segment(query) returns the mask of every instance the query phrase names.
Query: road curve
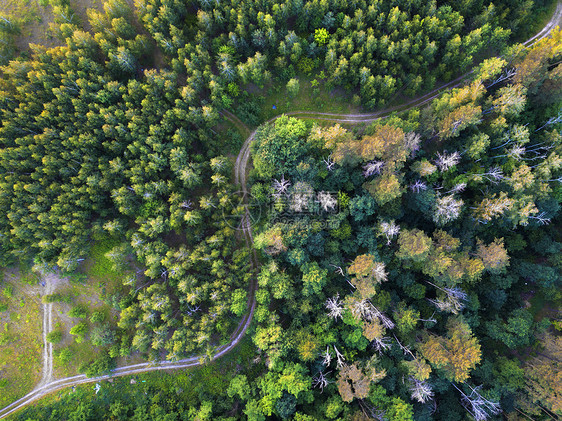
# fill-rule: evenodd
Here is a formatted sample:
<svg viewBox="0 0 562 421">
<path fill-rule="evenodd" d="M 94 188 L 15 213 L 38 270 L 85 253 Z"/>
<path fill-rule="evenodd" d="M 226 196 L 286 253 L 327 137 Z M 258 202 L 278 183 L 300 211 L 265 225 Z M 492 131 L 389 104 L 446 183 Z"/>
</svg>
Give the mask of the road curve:
<svg viewBox="0 0 562 421">
<path fill-rule="evenodd" d="M 346 123 L 368 123 L 387 116 L 397 111 L 407 111 L 423 105 L 431 101 L 440 95 L 444 90 L 458 87 L 472 75 L 474 71 L 472 70 L 444 84 L 421 96 L 413 99 L 405 103 L 374 112 L 368 113 L 346 114 L 309 111 L 291 111 L 283 114 L 304 118 L 313 118 L 316 120 L 323 120 Z M 562 1 L 559 1 L 553 15 L 549 21 L 541 31 L 521 44 L 528 48 L 546 37 L 558 26 L 562 28 Z M 236 124 L 245 125 L 239 119 Z M 268 121 L 272 121 L 279 117 L 274 117 Z"/>
<path fill-rule="evenodd" d="M 12 414 L 18 410 L 47 395 L 61 389 L 82 384 L 102 381 L 115 377 L 142 373 L 150 371 L 167 370 L 186 368 L 202 365 L 201 355 L 175 361 L 147 362 L 117 368 L 107 375 L 90 378 L 83 374 L 56 380 L 50 380 L 52 375 L 52 350 L 47 344 L 45 353 L 44 372 L 50 381 L 40 382 L 36 388 L 28 394 L 0 410 L 0 419 Z M 473 70 L 421 96 L 401 105 L 392 107 L 372 113 L 350 114 L 342 114 L 307 111 L 293 111 L 284 114 L 297 117 L 353 124 L 364 123 L 369 123 L 388 116 L 396 111 L 406 111 L 416 108 L 429 102 L 441 94 L 443 90 L 460 86 L 473 72 Z M 236 126 L 249 134 L 241 148 L 235 163 L 235 183 L 240 185 L 244 197 L 245 209 L 241 225 L 245 240 L 250 250 L 252 267 L 255 271 L 258 266 L 256 251 L 252 248 L 253 239 L 247 203 L 247 194 L 246 175 L 250 154 L 250 146 L 256 134 L 256 130 L 252 131 L 233 114 L 228 111 L 224 110 L 220 113 Z M 255 295 L 257 288 L 257 278 L 253 276 L 249 287 L 248 302 L 248 310 L 233 333 L 229 343 L 217 347 L 211 361 L 216 360 L 232 350 L 240 341 L 251 323 L 256 304 Z M 522 44 L 528 47 L 549 35 L 556 26 L 562 26 L 562 1 L 559 2 L 553 16 L 544 28 L 537 34 Z M 48 308 L 43 308 L 46 315 L 44 330 L 48 328 L 49 323 Z M 281 116 L 276 116 L 267 121 L 274 121 Z"/>
</svg>

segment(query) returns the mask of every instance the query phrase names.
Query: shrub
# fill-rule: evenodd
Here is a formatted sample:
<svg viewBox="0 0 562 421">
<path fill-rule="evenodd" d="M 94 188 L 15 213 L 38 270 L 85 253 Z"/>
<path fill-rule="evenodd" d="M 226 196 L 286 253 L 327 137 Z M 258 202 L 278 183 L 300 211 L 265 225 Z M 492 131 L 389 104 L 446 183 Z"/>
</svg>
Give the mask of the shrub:
<svg viewBox="0 0 562 421">
<path fill-rule="evenodd" d="M 297 66 L 300 71 L 305 74 L 310 76 L 311 75 L 316 63 L 315 62 L 315 61 L 308 57 L 303 57 L 298 61 Z"/>
<path fill-rule="evenodd" d="M 13 294 L 13 287 L 10 285 L 4 288 L 2 292 L 5 297 L 9 299 L 12 298 Z"/>
<path fill-rule="evenodd" d="M 45 303 L 62 302 L 70 302 L 70 297 L 64 295 L 60 293 L 56 293 L 52 294 L 49 294 L 42 297 L 42 301 Z"/>
<path fill-rule="evenodd" d="M 73 352 L 68 348 L 62 348 L 56 355 L 56 357 L 61 364 L 65 364 L 69 362 L 73 356 Z"/>
<path fill-rule="evenodd" d="M 298 95 L 300 88 L 300 84 L 298 79 L 292 78 L 294 79 L 290 79 L 286 86 L 288 94 L 290 97 L 294 97 Z"/>
<path fill-rule="evenodd" d="M 59 343 L 62 339 L 62 333 L 60 330 L 56 330 L 49 333 L 48 333 L 46 338 L 48 342 L 55 344 Z"/>
<path fill-rule="evenodd" d="M 89 377 L 93 377 L 101 375 L 110 372 L 115 366 L 115 360 L 110 357 L 108 353 L 104 353 L 91 362 L 84 364 L 80 366 L 79 370 L 83 372 Z"/>
<path fill-rule="evenodd" d="M 0 346 L 2 346 L 10 344 L 13 340 L 14 338 L 10 335 L 7 333 L 1 333 L 0 336 Z"/>
<path fill-rule="evenodd" d="M 115 340 L 115 333 L 110 329 L 109 325 L 105 324 L 105 325 L 94 327 L 91 334 L 91 340 L 93 345 L 98 346 L 105 346 L 113 344 Z"/>
<path fill-rule="evenodd" d="M 75 340 L 78 343 L 84 342 L 83 341 L 88 329 L 88 325 L 84 322 L 81 322 L 71 328 L 69 333 L 76 336 Z"/>
<path fill-rule="evenodd" d="M 87 316 L 87 312 L 86 308 L 80 305 L 77 305 L 72 308 L 69 313 L 68 313 L 70 317 L 79 318 L 84 318 Z"/>
<path fill-rule="evenodd" d="M 97 311 L 91 315 L 90 320 L 91 323 L 100 323 L 104 321 L 105 319 L 105 315 L 103 312 Z"/>
</svg>

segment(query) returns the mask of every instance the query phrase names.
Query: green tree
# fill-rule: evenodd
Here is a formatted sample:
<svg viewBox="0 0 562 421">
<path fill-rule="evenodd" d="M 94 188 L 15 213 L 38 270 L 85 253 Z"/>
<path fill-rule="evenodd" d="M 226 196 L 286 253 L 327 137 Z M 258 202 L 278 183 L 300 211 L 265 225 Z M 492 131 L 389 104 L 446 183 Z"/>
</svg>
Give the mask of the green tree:
<svg viewBox="0 0 562 421">
<path fill-rule="evenodd" d="M 251 388 L 249 384 L 245 375 L 237 375 L 231 379 L 227 391 L 228 395 L 231 397 L 237 396 L 244 401 L 247 401 L 251 395 Z"/>
<path fill-rule="evenodd" d="M 300 83 L 298 79 L 294 78 L 293 78 L 288 81 L 286 86 L 288 95 L 293 98 L 297 96 L 299 92 L 300 88 Z"/>
<path fill-rule="evenodd" d="M 308 148 L 305 138 L 308 132 L 304 121 L 285 116 L 282 116 L 274 122 L 261 127 L 256 135 L 256 140 L 252 145 L 252 149 L 255 168 L 260 177 L 267 179 L 289 174 L 296 168 L 298 163 L 307 152 Z"/>
<path fill-rule="evenodd" d="M 107 346 L 113 344 L 115 341 L 115 333 L 111 329 L 108 324 L 105 324 L 101 326 L 95 326 L 92 330 L 90 336 L 93 345 L 98 346 Z"/>
<path fill-rule="evenodd" d="M 510 348 L 515 348 L 528 345 L 530 341 L 532 333 L 533 318 L 531 313 L 524 309 L 516 309 L 510 313 L 506 321 L 504 321 L 498 317 L 493 321 L 486 324 L 486 329 L 489 336 L 494 339 L 503 343 Z"/>
<path fill-rule="evenodd" d="M 70 329 L 69 333 L 75 336 L 76 336 L 75 339 L 77 343 L 82 343 L 88 331 L 88 326 L 86 322 L 80 322 L 74 326 Z"/>
<path fill-rule="evenodd" d="M 302 275 L 303 287 L 303 295 L 306 296 L 317 295 L 321 293 L 323 288 L 326 283 L 327 279 L 327 269 L 321 269 L 317 263 L 314 262 L 305 264 L 302 268 L 303 276 Z"/>
<path fill-rule="evenodd" d="M 398 240 L 399 250 L 397 254 L 399 258 L 416 262 L 423 262 L 427 257 L 432 247 L 432 240 L 422 231 L 418 229 L 414 229 L 412 230 L 401 230 Z"/>
<path fill-rule="evenodd" d="M 329 31 L 325 28 L 316 28 L 314 34 L 314 39 L 319 46 L 323 46 L 327 44 L 329 40 L 330 36 Z"/>
</svg>

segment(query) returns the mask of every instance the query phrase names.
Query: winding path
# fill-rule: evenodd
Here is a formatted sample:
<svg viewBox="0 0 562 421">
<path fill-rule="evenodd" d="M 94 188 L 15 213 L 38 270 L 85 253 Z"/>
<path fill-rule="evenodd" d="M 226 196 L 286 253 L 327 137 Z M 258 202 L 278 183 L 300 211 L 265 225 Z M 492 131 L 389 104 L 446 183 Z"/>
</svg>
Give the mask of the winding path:
<svg viewBox="0 0 562 421">
<path fill-rule="evenodd" d="M 202 356 L 196 356 L 175 361 L 147 362 L 117 368 L 107 375 L 89 378 L 83 374 L 56 380 L 53 379 L 53 351 L 52 344 L 48 343 L 46 339 L 47 334 L 52 328 L 52 303 L 43 304 L 43 340 L 44 344 L 43 359 L 43 377 L 35 389 L 23 397 L 0 410 L 0 419 L 5 417 L 47 395 L 61 389 L 86 383 L 97 382 L 119 376 L 129 375 L 158 370 L 168 370 L 186 368 L 202 365 Z M 472 71 L 437 88 L 426 94 L 401 105 L 376 112 L 360 114 L 342 114 L 307 111 L 292 111 L 284 114 L 297 117 L 345 123 L 369 123 L 388 116 L 392 113 L 398 111 L 405 111 L 416 108 L 429 102 L 441 94 L 443 90 L 460 86 L 474 72 Z M 255 271 L 258 266 L 256 251 L 253 247 L 253 239 L 247 203 L 247 194 L 246 175 L 250 154 L 250 146 L 256 134 L 256 130 L 252 131 L 233 114 L 225 110 L 220 113 L 248 135 L 237 157 L 235 168 L 235 183 L 240 185 L 245 205 L 245 211 L 241 224 L 246 243 L 250 250 L 252 267 Z M 216 348 L 211 360 L 216 360 L 232 350 L 240 341 L 251 323 L 256 304 L 255 295 L 257 288 L 257 278 L 253 277 L 249 286 L 248 301 L 248 310 L 233 333 L 229 342 Z M 522 44 L 528 47 L 548 36 L 556 26 L 562 26 L 562 0 L 559 0 L 556 10 L 551 19 L 539 33 Z M 46 294 L 54 293 L 52 283 L 47 275 L 46 280 Z M 267 121 L 272 122 L 281 116 L 277 116 Z"/>
</svg>

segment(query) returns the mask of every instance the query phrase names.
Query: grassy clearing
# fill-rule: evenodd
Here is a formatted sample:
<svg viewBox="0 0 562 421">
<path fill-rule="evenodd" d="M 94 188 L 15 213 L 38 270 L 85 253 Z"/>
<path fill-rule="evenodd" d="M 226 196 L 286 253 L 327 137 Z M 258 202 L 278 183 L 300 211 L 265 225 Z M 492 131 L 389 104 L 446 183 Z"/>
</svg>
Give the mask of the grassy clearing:
<svg viewBox="0 0 562 421">
<path fill-rule="evenodd" d="M 519 33 L 515 38 L 515 42 L 523 42 L 541 31 L 546 25 L 552 17 L 556 9 L 559 0 L 546 0 L 544 6 L 537 7 L 536 4 L 531 11 L 533 18 L 530 24 L 524 28 L 520 28 Z"/>
<path fill-rule="evenodd" d="M 49 23 L 54 21 L 54 17 L 51 5 L 35 0 L 3 0 L 0 4 L 0 13 L 8 16 L 15 20 L 16 24 L 20 28 L 20 33 L 16 39 L 16 45 L 19 51 L 23 51 L 27 50 L 29 44 L 34 43 L 49 46 L 53 46 L 57 44 L 56 40 L 51 34 L 49 30 Z"/>
<path fill-rule="evenodd" d="M 58 39 L 54 37 L 49 27 L 57 18 L 53 12 L 52 1 L 48 0 L 2 0 L 0 3 L 0 13 L 8 16 L 14 19 L 21 32 L 17 37 L 16 42 L 16 46 L 20 52 L 24 52 L 28 50 L 29 44 L 40 44 L 50 47 L 62 44 Z M 90 29 L 87 17 L 87 9 L 94 8 L 92 9 L 102 10 L 102 0 L 69 0 L 70 7 L 82 27 L 87 30 Z"/>
<path fill-rule="evenodd" d="M 185 412 L 190 407 L 198 407 L 205 397 L 216 396 L 223 396 L 229 380 L 237 374 L 245 374 L 250 383 L 266 369 L 263 360 L 255 360 L 257 349 L 247 335 L 232 352 L 213 362 L 200 367 L 168 371 L 157 371 L 131 376 L 117 377 L 107 381 L 98 382 L 100 389 L 98 393 L 94 392 L 95 383 L 64 389 L 46 397 L 13 416 L 13 419 L 36 419 L 33 415 L 43 411 L 47 408 L 66 412 L 73 411 L 80 405 L 85 405 L 94 408 L 97 413 L 108 413 L 108 409 L 112 403 L 118 400 L 133 407 L 146 404 L 146 395 L 153 396 L 173 396 L 173 401 L 178 401 L 185 404 Z"/>
<path fill-rule="evenodd" d="M 94 346 L 90 341 L 92 330 L 97 326 L 107 324 L 114 329 L 118 318 L 118 312 L 110 305 L 100 299 L 101 291 L 98 285 L 89 285 L 85 283 L 69 283 L 59 286 L 57 293 L 61 296 L 63 301 L 57 302 L 54 308 L 54 330 L 62 333 L 61 341 L 54 346 L 55 355 L 54 364 L 55 376 L 62 377 L 79 374 L 81 365 L 89 362 L 100 354 L 102 348 Z M 71 328 L 83 322 L 87 325 L 86 331 L 82 338 L 79 336 L 70 334 Z M 81 308 L 85 311 L 82 317 L 73 317 L 73 310 L 77 308 Z M 95 313 L 103 314 L 103 321 L 99 322 L 90 320 Z"/>
<path fill-rule="evenodd" d="M 237 98 L 236 102 L 231 111 L 249 127 L 256 127 L 276 116 L 292 111 L 310 111 L 334 113 L 357 113 L 362 111 L 360 107 L 360 98 L 352 93 L 339 88 L 329 90 L 325 83 L 325 78 L 322 72 L 314 75 L 301 74 L 296 77 L 299 81 L 299 89 L 297 94 L 292 96 L 287 91 L 286 84 L 270 84 L 261 89 L 251 84 Z"/>
<path fill-rule="evenodd" d="M 340 88 L 329 90 L 325 88 L 321 73 L 312 77 L 300 74 L 297 78 L 299 81 L 299 90 L 297 95 L 293 97 L 289 95 L 285 86 L 278 85 L 267 88 L 265 95 L 261 117 L 263 121 L 267 120 L 277 115 L 287 112 L 296 110 L 301 111 L 313 111 L 335 113 L 356 113 L 361 112 L 360 105 L 358 97 L 354 99 L 351 93 Z"/>
<path fill-rule="evenodd" d="M 115 331 L 119 315 L 118 305 L 122 288 L 122 279 L 127 273 L 123 271 L 115 271 L 110 260 L 105 257 L 106 253 L 120 242 L 110 239 L 105 239 L 96 243 L 91 250 L 90 256 L 84 263 L 77 274 L 58 286 L 57 291 L 59 295 L 55 308 L 55 330 L 62 332 L 62 339 L 55 347 L 55 356 L 54 367 L 56 376 L 67 376 L 78 374 L 82 365 L 91 361 L 101 354 L 104 348 L 92 344 L 91 340 L 94 329 L 102 327 Z M 86 327 L 84 335 L 74 335 L 70 333 L 71 329 L 81 323 L 85 323 Z M 82 309 L 82 314 L 77 317 L 78 309 Z"/>
<path fill-rule="evenodd" d="M 28 284 L 33 283 L 38 279 L 33 273 L 16 269 L 3 270 L 3 279 L 0 283 L 0 311 L 0 354 L 0 408 L 30 392 L 41 377 L 42 364 L 41 360 L 42 352 L 42 320 L 41 301 L 39 297 L 39 288 Z"/>
<path fill-rule="evenodd" d="M 121 278 L 125 273 L 121 271 L 115 271 L 112 262 L 105 256 L 111 249 L 120 244 L 120 241 L 112 239 L 105 239 L 95 243 L 91 250 L 89 259 L 85 263 L 81 272 L 85 274 L 88 279 L 96 281 L 113 281 Z"/>
<path fill-rule="evenodd" d="M 237 155 L 247 135 L 247 134 L 243 127 L 239 127 L 231 121 L 224 118 L 219 125 L 215 128 L 218 137 L 218 141 L 222 148 L 221 154 L 233 157 Z"/>
</svg>

